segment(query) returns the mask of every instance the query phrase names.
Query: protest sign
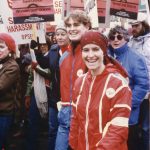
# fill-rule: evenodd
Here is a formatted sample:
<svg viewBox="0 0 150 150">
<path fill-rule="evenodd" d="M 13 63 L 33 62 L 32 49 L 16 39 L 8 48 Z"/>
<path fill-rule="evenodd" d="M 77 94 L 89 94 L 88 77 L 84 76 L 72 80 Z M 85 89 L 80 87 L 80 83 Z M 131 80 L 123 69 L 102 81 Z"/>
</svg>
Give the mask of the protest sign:
<svg viewBox="0 0 150 150">
<path fill-rule="evenodd" d="M 4 31 L 8 33 L 13 37 L 14 37 L 15 40 L 17 44 L 23 44 L 30 43 L 30 42 L 32 38 L 32 24 L 28 23 L 24 24 L 14 24 L 12 10 L 10 6 L 11 6 L 9 2 L 11 1 L 1 0 L 0 1 L 0 13 L 3 20 L 4 26 L 5 30 Z"/>
<path fill-rule="evenodd" d="M 111 0 L 110 13 L 110 15 L 113 15 L 125 18 L 133 19 L 137 19 L 137 15 L 138 11 L 139 0 Z"/>
<path fill-rule="evenodd" d="M 21 0 L 16 0 L 18 1 L 13 1 L 12 5 L 13 11 L 14 22 L 15 24 L 28 23 L 44 22 L 49 21 L 54 21 L 54 15 L 53 0 Z"/>
</svg>

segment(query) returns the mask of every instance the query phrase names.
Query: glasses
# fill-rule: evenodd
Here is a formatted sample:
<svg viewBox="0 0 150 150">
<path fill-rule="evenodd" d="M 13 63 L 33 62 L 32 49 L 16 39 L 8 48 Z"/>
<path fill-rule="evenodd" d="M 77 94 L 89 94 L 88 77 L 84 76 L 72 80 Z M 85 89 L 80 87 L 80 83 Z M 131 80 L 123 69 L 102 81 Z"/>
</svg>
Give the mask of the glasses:
<svg viewBox="0 0 150 150">
<path fill-rule="evenodd" d="M 123 36 L 121 35 L 119 35 L 115 36 L 113 35 L 108 38 L 112 41 L 116 40 L 114 39 L 117 38 L 118 40 L 122 40 L 123 38 Z"/>
</svg>

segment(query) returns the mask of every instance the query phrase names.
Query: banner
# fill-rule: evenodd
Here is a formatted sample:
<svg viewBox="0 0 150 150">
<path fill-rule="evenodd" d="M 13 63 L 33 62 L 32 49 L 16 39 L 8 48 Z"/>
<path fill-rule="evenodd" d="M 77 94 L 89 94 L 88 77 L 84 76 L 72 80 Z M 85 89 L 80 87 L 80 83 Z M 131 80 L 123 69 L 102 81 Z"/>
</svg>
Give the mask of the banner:
<svg viewBox="0 0 150 150">
<path fill-rule="evenodd" d="M 139 4 L 139 10 L 140 12 L 145 11 L 146 11 L 146 0 L 138 0 L 140 1 Z"/>
<path fill-rule="evenodd" d="M 84 5 L 84 9 L 87 13 L 91 20 L 92 26 L 92 28 L 98 28 L 99 27 L 98 20 L 97 4 L 97 0 L 85 0 Z"/>
<path fill-rule="evenodd" d="M 45 27 L 46 25 L 45 31 L 46 29 L 46 33 L 52 33 L 53 32 L 54 34 L 56 26 L 57 25 L 53 25 L 49 22 L 46 22 Z"/>
<path fill-rule="evenodd" d="M 14 37 L 15 40 L 17 44 L 23 44 L 30 43 L 30 42 L 32 38 L 32 24 L 29 23 L 25 24 L 14 24 L 13 19 L 13 15 L 10 3 L 7 3 L 11 1 L 1 0 L 0 1 L 0 13 L 3 20 L 4 26 L 5 30 L 2 30 L 8 33 L 13 37 Z"/>
<path fill-rule="evenodd" d="M 60 21 L 61 23 L 64 17 L 64 0 L 53 0 L 53 4 L 55 13 L 54 16 L 55 20 L 55 24 L 60 24 Z"/>
<path fill-rule="evenodd" d="M 99 23 L 105 23 L 106 19 L 105 21 L 106 17 L 105 19 L 106 13 L 106 0 L 97 0 L 98 12 L 98 19 Z"/>
<path fill-rule="evenodd" d="M 70 7 L 71 11 L 75 9 L 85 10 L 84 9 L 84 0 L 70 0 Z M 68 2 L 68 1 L 67 0 L 67 2 Z"/>
<path fill-rule="evenodd" d="M 14 22 L 15 24 L 28 23 L 44 22 L 49 21 L 54 21 L 54 15 L 53 0 L 21 0 L 16 0 L 12 2 L 13 12 Z"/>
<path fill-rule="evenodd" d="M 98 13 L 98 17 L 99 27 L 106 28 L 108 28 L 110 25 L 110 0 L 97 0 Z"/>
<path fill-rule="evenodd" d="M 120 1 L 116 0 L 111 0 L 111 2 L 110 15 L 120 16 L 120 17 L 132 19 L 137 19 L 138 8 L 139 6 L 139 0 L 118 0 Z"/>
</svg>

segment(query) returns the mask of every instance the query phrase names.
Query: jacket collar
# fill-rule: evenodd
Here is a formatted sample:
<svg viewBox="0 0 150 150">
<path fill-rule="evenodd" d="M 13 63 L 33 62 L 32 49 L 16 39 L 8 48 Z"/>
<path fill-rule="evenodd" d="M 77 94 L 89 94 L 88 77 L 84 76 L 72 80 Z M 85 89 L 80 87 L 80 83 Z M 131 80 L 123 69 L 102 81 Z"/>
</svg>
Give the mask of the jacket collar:
<svg viewBox="0 0 150 150">
<path fill-rule="evenodd" d="M 118 72 L 118 69 L 112 64 L 110 63 L 106 65 L 105 68 L 101 74 L 97 75 L 96 74 L 96 78 L 98 78 L 98 79 L 108 75 L 109 73 L 113 73 Z M 92 80 L 93 77 L 90 70 L 88 70 L 87 77 L 89 80 Z"/>
<path fill-rule="evenodd" d="M 113 48 L 112 46 L 109 46 L 109 49 L 112 56 L 117 55 L 118 56 L 124 54 L 128 49 L 127 43 L 122 46 L 122 47 L 114 49 Z"/>
<path fill-rule="evenodd" d="M 10 58 L 9 54 L 8 56 L 1 60 L 0 59 L 0 64 L 2 64 L 6 62 L 10 59 Z"/>
<path fill-rule="evenodd" d="M 136 37 L 131 36 L 133 37 L 130 38 L 138 41 L 143 39 L 144 38 L 150 38 L 150 32 L 146 32 L 146 33 L 140 36 Z"/>
</svg>

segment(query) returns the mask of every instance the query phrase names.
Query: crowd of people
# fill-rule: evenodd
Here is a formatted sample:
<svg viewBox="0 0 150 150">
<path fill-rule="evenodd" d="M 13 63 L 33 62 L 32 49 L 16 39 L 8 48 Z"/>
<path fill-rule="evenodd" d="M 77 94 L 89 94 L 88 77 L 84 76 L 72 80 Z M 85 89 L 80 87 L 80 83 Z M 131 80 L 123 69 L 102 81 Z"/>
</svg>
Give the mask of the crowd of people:
<svg viewBox="0 0 150 150">
<path fill-rule="evenodd" d="M 41 43 L 38 36 L 36 40 L 31 40 L 30 45 L 23 45 L 19 47 L 20 53 L 20 58 L 16 58 L 15 54 L 16 50 L 15 40 L 7 33 L 0 33 L 0 150 L 5 150 L 9 149 L 8 144 L 11 135 L 9 130 L 12 130 L 13 124 L 20 124 L 23 120 L 27 121 L 27 128 L 25 131 L 25 150 L 38 150 L 38 137 L 41 126 L 40 122 L 46 122 L 47 127 L 48 150 L 141 150 L 149 150 L 149 112 L 150 90 L 150 26 L 144 19 L 135 21 L 130 23 L 133 33 L 129 35 L 128 30 L 123 27 L 118 25 L 110 29 L 107 36 L 102 33 L 98 30 L 92 28 L 90 19 L 85 12 L 79 10 L 75 10 L 68 15 L 61 24 L 56 26 L 55 31 L 55 38 L 56 42 L 54 42 L 45 33 L 45 42 Z"/>
</svg>

